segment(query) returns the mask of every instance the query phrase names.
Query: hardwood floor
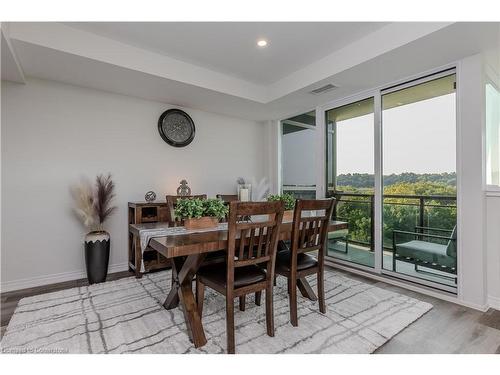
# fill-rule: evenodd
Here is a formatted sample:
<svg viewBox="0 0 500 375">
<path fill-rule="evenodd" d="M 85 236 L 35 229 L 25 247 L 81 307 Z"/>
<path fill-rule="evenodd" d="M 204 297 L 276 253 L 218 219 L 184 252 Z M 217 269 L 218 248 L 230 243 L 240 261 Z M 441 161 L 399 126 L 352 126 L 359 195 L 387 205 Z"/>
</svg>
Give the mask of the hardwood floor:
<svg viewBox="0 0 500 375">
<path fill-rule="evenodd" d="M 476 310 L 392 285 L 345 272 L 348 277 L 364 281 L 379 287 L 431 303 L 434 307 L 427 313 L 398 334 L 381 347 L 377 349 L 375 353 L 414 354 L 455 354 L 459 353 L 492 354 L 500 354 L 500 311 L 491 309 L 484 313 Z M 338 269 L 334 272 L 343 272 Z"/>
<path fill-rule="evenodd" d="M 375 353 L 494 353 L 500 354 L 500 311 L 490 309 L 485 313 L 385 283 L 336 269 L 333 271 L 345 274 L 349 277 L 431 303 L 434 308 L 394 337 L 378 349 Z M 20 299 L 34 295 L 52 292 L 87 284 L 86 278 L 73 281 L 6 293 L 1 294 L 1 335 L 2 335 Z M 108 275 L 108 280 L 113 280 L 134 275 L 127 271 Z"/>
</svg>

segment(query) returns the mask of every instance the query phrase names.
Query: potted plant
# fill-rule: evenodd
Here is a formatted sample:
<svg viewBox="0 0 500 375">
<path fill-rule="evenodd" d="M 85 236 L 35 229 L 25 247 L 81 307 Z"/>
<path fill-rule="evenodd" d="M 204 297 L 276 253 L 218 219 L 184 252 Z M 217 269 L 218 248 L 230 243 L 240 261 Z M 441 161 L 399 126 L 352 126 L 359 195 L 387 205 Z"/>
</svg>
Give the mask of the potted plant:
<svg viewBox="0 0 500 375">
<path fill-rule="evenodd" d="M 183 220 L 186 229 L 205 229 L 217 227 L 219 221 L 225 217 L 228 212 L 228 208 L 221 199 L 196 199 L 182 199 L 178 200 L 175 210 L 175 214 L 176 218 Z"/>
<path fill-rule="evenodd" d="M 286 194 L 278 195 L 280 194 L 274 195 L 269 195 L 267 198 L 268 201 L 280 201 L 284 202 L 285 206 L 285 211 L 283 217 L 283 222 L 288 222 L 293 221 L 293 219 L 295 204 L 296 200 L 294 196 L 290 194 L 284 193 Z"/>
<path fill-rule="evenodd" d="M 107 275 L 110 250 L 110 236 L 108 232 L 104 230 L 104 223 L 117 208 L 111 205 L 113 199 L 115 195 L 114 190 L 115 187 L 110 174 L 106 176 L 100 175 L 96 176 L 95 186 L 92 186 L 88 180 L 82 180 L 80 184 L 74 187 L 72 192 L 75 200 L 75 212 L 87 229 L 91 230 L 85 237 L 85 261 L 88 280 L 90 284 L 105 282 Z"/>
</svg>

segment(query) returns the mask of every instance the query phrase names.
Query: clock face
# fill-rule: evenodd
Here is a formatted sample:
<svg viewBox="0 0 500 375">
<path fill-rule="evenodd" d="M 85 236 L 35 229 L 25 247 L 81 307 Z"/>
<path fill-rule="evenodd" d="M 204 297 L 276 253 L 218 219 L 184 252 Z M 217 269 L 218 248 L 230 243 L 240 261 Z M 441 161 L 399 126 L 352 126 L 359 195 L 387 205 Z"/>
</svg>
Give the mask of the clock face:
<svg viewBox="0 0 500 375">
<path fill-rule="evenodd" d="M 190 116 L 182 110 L 176 109 L 171 109 L 164 112 L 160 117 L 158 123 L 158 128 L 160 135 L 164 141 L 173 146 L 178 147 L 183 147 L 189 144 L 194 139 L 195 131 L 194 123 Z"/>
</svg>

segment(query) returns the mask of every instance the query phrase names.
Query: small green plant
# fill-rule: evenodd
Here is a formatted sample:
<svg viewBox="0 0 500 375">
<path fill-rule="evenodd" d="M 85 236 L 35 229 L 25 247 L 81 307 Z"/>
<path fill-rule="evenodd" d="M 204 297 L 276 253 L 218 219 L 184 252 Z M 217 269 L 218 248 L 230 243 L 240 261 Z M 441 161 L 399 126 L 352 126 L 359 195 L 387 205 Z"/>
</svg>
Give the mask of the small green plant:
<svg viewBox="0 0 500 375">
<path fill-rule="evenodd" d="M 182 199 L 178 200 L 175 210 L 175 214 L 176 218 L 181 219 L 196 218 L 200 218 L 205 216 L 216 217 L 219 219 L 223 219 L 228 212 L 228 208 L 224 204 L 224 202 L 218 199 L 197 199 Z"/>
<path fill-rule="evenodd" d="M 278 195 L 269 195 L 267 199 L 269 201 L 280 201 L 284 202 L 285 206 L 285 210 L 293 210 L 295 207 L 295 202 L 296 200 L 294 196 L 290 194 L 284 193 L 286 194 Z"/>
<path fill-rule="evenodd" d="M 225 205 L 223 201 L 219 199 L 208 199 L 203 201 L 204 205 L 204 216 L 218 217 L 216 218 L 221 219 L 223 218 L 228 214 L 229 208 Z"/>
</svg>

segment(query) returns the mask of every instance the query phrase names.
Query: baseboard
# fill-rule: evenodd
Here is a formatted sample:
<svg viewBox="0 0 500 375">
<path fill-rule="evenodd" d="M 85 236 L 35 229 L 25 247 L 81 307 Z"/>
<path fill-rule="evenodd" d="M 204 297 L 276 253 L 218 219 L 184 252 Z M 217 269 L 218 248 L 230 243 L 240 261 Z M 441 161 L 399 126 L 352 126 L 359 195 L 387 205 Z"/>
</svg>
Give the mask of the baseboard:
<svg viewBox="0 0 500 375">
<path fill-rule="evenodd" d="M 56 274 L 16 280 L 4 282 L 0 283 L 0 289 L 1 293 L 9 292 L 18 290 L 63 282 L 81 279 L 87 277 L 86 272 L 83 270 L 77 271 L 65 272 Z M 128 270 L 128 263 L 122 263 L 108 266 L 108 273 L 114 273 Z"/>
<path fill-rule="evenodd" d="M 488 303 L 489 307 L 500 311 L 500 297 L 488 296 Z"/>
</svg>

